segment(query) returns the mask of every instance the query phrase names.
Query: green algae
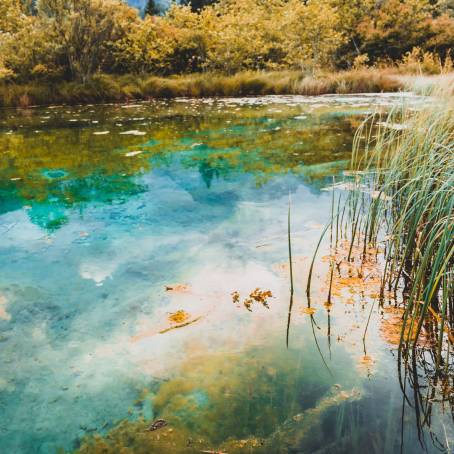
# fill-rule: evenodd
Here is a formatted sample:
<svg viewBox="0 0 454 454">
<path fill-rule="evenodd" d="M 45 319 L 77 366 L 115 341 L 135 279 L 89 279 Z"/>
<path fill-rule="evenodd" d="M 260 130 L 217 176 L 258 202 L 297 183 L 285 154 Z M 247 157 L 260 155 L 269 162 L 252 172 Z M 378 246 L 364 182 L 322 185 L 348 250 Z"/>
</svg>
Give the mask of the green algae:
<svg viewBox="0 0 454 454">
<path fill-rule="evenodd" d="M 146 431 L 151 422 L 142 417 L 135 421 L 123 421 L 105 435 L 97 434 L 85 438 L 76 453 L 81 454 L 125 452 L 190 453 L 218 449 L 229 453 L 252 452 L 256 453 L 277 452 L 269 449 L 301 443 L 304 437 L 310 436 L 328 410 L 359 397 L 358 391 L 343 391 L 324 370 L 314 365 L 318 360 L 315 354 L 310 354 L 301 366 L 299 350 L 283 349 L 268 344 L 236 353 L 197 355 L 182 364 L 180 369 L 168 380 L 164 381 L 152 393 L 146 390 L 137 403 L 145 408 L 151 403 L 154 418 L 160 418 L 168 422 L 168 426 L 153 432 Z M 304 420 L 304 430 L 300 427 Z"/>
<path fill-rule="evenodd" d="M 252 175 L 258 187 L 272 180 L 274 176 L 291 172 L 304 177 L 304 169 L 312 164 L 331 163 L 349 159 L 352 142 L 352 132 L 360 118 L 348 115 L 332 118 L 324 114 L 311 113 L 300 118 L 301 108 L 293 104 L 274 107 L 268 105 L 246 106 L 225 105 L 221 107 L 213 103 L 197 104 L 186 102 L 143 104 L 126 109 L 121 106 L 107 106 L 67 108 L 63 107 L 20 111 L 4 111 L 0 117 L 0 197 L 5 200 L 15 200 L 14 206 L 0 205 L 0 212 L 32 205 L 37 212 L 50 211 L 48 216 L 31 217 L 42 227 L 53 230 L 66 223 L 64 212 L 67 208 L 78 207 L 82 209 L 88 203 L 110 203 L 124 200 L 145 190 L 136 179 L 153 169 L 167 169 L 177 161 L 184 168 L 197 170 L 208 188 L 218 179 L 232 180 L 241 174 Z M 322 178 L 340 170 L 327 165 L 327 172 L 316 176 Z"/>
</svg>

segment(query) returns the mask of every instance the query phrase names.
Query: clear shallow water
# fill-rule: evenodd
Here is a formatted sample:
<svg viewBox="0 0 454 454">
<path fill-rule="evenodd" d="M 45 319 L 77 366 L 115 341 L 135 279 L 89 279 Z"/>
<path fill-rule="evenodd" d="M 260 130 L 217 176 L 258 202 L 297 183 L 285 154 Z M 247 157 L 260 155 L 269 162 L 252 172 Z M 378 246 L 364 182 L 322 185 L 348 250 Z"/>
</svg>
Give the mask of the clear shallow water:
<svg viewBox="0 0 454 454">
<path fill-rule="evenodd" d="M 198 452 L 222 447 L 228 452 L 422 452 L 412 410 L 408 406 L 402 417 L 402 394 L 398 383 L 395 350 L 382 337 L 378 312 L 368 333 L 366 354 L 361 339 L 370 308 L 368 304 L 335 304 L 329 313 L 323 306 L 326 296 L 315 297 L 315 328 L 304 310 L 303 287 L 311 255 L 330 212 L 331 194 L 322 190 L 347 167 L 355 129 L 370 110 L 389 108 L 401 95 L 333 97 L 279 97 L 142 103 L 138 105 L 63 107 L 1 112 L 0 122 L 0 432 L 2 452 L 41 453 L 76 450 L 84 436 L 110 433 L 112 453 L 129 443 L 134 452 L 143 452 L 144 422 L 160 418 L 168 420 L 170 427 L 145 435 L 152 439 L 153 452 Z M 289 297 L 287 234 L 287 203 L 291 193 L 296 292 L 287 350 L 286 337 Z M 242 305 L 233 305 L 231 293 L 238 290 L 242 299 L 256 288 L 271 290 L 270 309 L 255 304 L 251 313 Z M 434 432 L 442 439 L 450 438 L 452 422 L 440 412 L 434 414 Z M 168 317 L 181 309 L 189 315 L 189 324 L 176 329 Z M 427 436 L 427 451 L 436 449 Z M 324 266 L 316 271 L 323 278 Z"/>
</svg>

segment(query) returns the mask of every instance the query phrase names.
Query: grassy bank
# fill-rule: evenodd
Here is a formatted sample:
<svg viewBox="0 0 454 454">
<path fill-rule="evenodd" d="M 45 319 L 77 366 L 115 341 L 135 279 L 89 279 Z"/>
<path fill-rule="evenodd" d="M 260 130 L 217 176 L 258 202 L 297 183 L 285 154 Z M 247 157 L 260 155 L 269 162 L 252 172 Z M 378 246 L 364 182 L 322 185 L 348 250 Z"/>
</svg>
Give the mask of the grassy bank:
<svg viewBox="0 0 454 454">
<path fill-rule="evenodd" d="M 35 105 L 93 103 L 112 102 L 122 102 L 137 99 L 187 97 L 238 96 L 285 94 L 313 95 L 396 91 L 404 87 L 403 83 L 385 71 L 363 69 L 334 73 L 321 73 L 316 76 L 308 76 L 296 71 L 276 72 L 243 72 L 230 76 L 208 73 L 169 77 L 143 76 L 113 76 L 102 74 L 97 75 L 88 83 L 65 82 L 47 83 L 38 81 L 26 84 L 10 83 L 0 84 L 0 107 L 26 107 Z"/>
</svg>

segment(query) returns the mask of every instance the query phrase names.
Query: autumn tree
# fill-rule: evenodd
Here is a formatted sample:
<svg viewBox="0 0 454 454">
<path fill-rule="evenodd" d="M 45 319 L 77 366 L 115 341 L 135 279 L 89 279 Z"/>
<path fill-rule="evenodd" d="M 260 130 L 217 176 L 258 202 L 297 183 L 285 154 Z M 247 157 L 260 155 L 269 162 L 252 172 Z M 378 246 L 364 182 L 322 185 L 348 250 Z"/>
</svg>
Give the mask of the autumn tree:
<svg viewBox="0 0 454 454">
<path fill-rule="evenodd" d="M 128 27 L 137 17 L 137 12 L 119 0 L 40 0 L 38 7 L 38 13 L 55 35 L 56 43 L 67 63 L 70 73 L 73 78 L 85 83 L 94 73 L 100 69 L 109 54 L 108 49 L 112 42 L 124 36 Z"/>
<path fill-rule="evenodd" d="M 0 0 L 0 35 L 7 33 L 13 33 L 19 30 L 23 26 L 25 22 L 25 18 L 21 6 L 22 6 L 20 0 Z"/>
<path fill-rule="evenodd" d="M 345 38 L 340 28 L 340 17 L 336 9 L 331 6 L 330 0 L 322 0 L 304 3 L 299 0 L 289 0 L 285 5 L 286 11 L 284 25 L 288 53 L 286 60 L 290 66 L 298 67 L 304 70 L 333 66 L 333 58 L 337 50 L 343 43 Z"/>
<path fill-rule="evenodd" d="M 2 0 L 0 3 L 0 80 L 6 80 L 16 78 L 22 74 L 30 75 L 29 74 L 36 61 L 35 57 L 46 44 L 48 40 L 43 38 L 43 44 L 34 42 L 35 32 L 35 20 L 25 15 L 23 10 L 23 6 L 20 0 Z"/>
<path fill-rule="evenodd" d="M 208 45 L 207 52 L 207 69 L 230 73 L 246 69 L 278 69 L 281 65 L 285 56 L 284 41 L 285 36 L 280 27 L 282 23 L 283 2 L 279 0 L 272 0 L 265 2 L 258 0 L 244 0 L 240 3 L 233 0 L 221 0 L 220 2 L 205 8 L 200 13 L 202 24 L 202 28 L 206 33 Z"/>
<path fill-rule="evenodd" d="M 424 47 L 428 50 L 437 54 L 439 54 L 442 59 L 446 59 L 448 56 L 453 57 L 454 47 L 454 14 L 452 15 L 448 12 L 443 12 L 442 14 L 437 16 L 432 20 L 430 22 L 429 35 L 427 39 L 424 43 Z"/>
<path fill-rule="evenodd" d="M 358 28 L 359 24 L 371 13 L 376 4 L 376 0 L 330 0 L 329 4 L 336 12 L 338 19 L 336 30 L 342 34 L 343 39 L 333 57 L 334 63 L 337 67 L 343 68 L 347 68 L 351 67 L 355 59 L 359 57 L 364 52 L 361 46 L 361 37 Z"/>
<path fill-rule="evenodd" d="M 369 55 L 372 61 L 385 57 L 395 60 L 399 59 L 414 47 L 423 46 L 430 33 L 433 7 L 428 0 L 384 0 L 376 5 L 370 13 L 358 25 L 358 31 L 361 41 L 361 50 Z"/>
<path fill-rule="evenodd" d="M 207 31 L 201 29 L 200 16 L 191 10 L 190 6 L 183 6 L 173 4 L 164 17 L 146 16 L 143 21 L 137 21 L 131 24 L 126 34 L 120 39 L 116 40 L 113 44 L 114 55 L 116 68 L 122 72 L 144 73 L 149 72 L 162 75 L 199 71 L 205 68 L 207 36 Z"/>
</svg>

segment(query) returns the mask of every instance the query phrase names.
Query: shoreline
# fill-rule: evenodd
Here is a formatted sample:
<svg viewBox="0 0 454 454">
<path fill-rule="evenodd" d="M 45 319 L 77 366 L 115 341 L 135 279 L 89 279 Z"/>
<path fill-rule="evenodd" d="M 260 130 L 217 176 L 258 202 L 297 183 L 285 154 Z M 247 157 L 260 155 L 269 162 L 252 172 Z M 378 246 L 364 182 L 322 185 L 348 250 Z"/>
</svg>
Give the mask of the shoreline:
<svg viewBox="0 0 454 454">
<path fill-rule="evenodd" d="M 270 72 L 244 72 L 233 75 L 226 75 L 207 73 L 162 77 L 145 75 L 139 76 L 128 75 L 118 76 L 99 74 L 85 84 L 65 81 L 60 82 L 12 83 L 0 83 L 0 108 L 20 108 L 43 107 L 55 105 L 74 105 L 123 103 L 156 99 L 227 97 L 286 95 L 318 96 L 327 95 L 410 92 L 417 94 L 430 94 L 437 85 L 454 86 L 454 74 L 430 75 L 404 75 L 388 70 L 364 69 L 329 73 L 322 73 L 316 76 L 308 76 L 296 71 Z"/>
<path fill-rule="evenodd" d="M 223 97 L 259 96 L 270 95 L 305 95 L 350 94 L 396 92 L 405 90 L 405 84 L 390 73 L 377 70 L 365 69 L 330 73 L 321 73 L 316 76 L 309 76 L 297 71 L 265 72 L 245 72 L 229 75 L 206 73 L 164 77 L 145 75 L 140 76 L 130 75 L 116 76 L 104 74 L 95 75 L 87 84 L 64 81 L 59 82 L 9 83 L 0 84 L 0 108 L 24 108 L 54 105 L 67 105 L 117 103 L 155 99 Z"/>
</svg>

